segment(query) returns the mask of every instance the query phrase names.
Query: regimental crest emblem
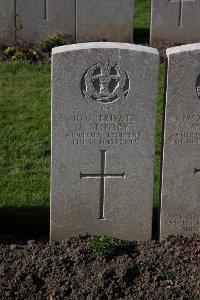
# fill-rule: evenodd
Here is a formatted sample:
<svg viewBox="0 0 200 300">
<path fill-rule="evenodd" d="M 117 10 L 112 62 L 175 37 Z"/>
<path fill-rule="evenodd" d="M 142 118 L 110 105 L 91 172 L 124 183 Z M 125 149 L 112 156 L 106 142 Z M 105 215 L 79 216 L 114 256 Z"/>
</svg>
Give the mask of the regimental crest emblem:
<svg viewBox="0 0 200 300">
<path fill-rule="evenodd" d="M 82 77 L 81 86 L 82 93 L 85 99 L 94 105 L 98 106 L 100 108 L 110 108 L 114 106 L 118 106 L 127 96 L 130 88 L 129 78 L 127 74 L 117 63 L 109 62 L 99 63 L 95 64 L 88 69 Z"/>
<path fill-rule="evenodd" d="M 197 79 L 196 85 L 196 89 L 197 95 L 199 98 L 200 100 L 200 74 Z"/>
</svg>

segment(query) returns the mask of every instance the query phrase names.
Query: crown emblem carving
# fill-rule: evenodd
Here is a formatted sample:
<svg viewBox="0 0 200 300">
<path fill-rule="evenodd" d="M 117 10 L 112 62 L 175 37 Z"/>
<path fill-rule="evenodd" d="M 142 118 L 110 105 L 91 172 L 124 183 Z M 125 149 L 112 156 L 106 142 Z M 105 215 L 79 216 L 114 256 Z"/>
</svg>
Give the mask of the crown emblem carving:
<svg viewBox="0 0 200 300">
<path fill-rule="evenodd" d="M 82 92 L 85 98 L 90 101 L 94 103 L 105 105 L 117 102 L 119 100 L 124 100 L 128 94 L 129 88 L 129 79 L 127 74 L 118 64 L 110 62 L 100 63 L 95 64 L 88 69 L 85 73 L 82 80 Z"/>
</svg>

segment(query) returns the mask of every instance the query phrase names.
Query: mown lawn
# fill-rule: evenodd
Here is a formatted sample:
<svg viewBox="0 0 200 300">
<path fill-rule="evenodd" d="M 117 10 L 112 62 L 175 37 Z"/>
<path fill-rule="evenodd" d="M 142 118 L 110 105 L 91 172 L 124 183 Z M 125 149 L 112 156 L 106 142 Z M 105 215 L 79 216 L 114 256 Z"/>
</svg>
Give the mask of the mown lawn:
<svg viewBox="0 0 200 300">
<path fill-rule="evenodd" d="M 31 65 L 23 63 L 10 63 L 8 64 L 0 64 L 0 101 L 1 123 L 1 155 L 0 160 L 1 166 L 0 170 L 2 179 L 1 182 L 2 191 L 1 196 L 1 205 L 13 205 L 20 206 L 26 204 L 33 206 L 40 204 L 47 205 L 49 198 L 49 174 L 50 152 L 50 65 Z"/>
<path fill-rule="evenodd" d="M 10 218 L 19 217 L 18 223 L 27 218 L 26 208 L 33 211 L 39 207 L 49 207 L 50 171 L 50 65 L 33 65 L 21 62 L 15 62 L 11 63 L 1 63 L 0 66 L 0 159 L 0 222 L 7 217 Z M 24 208 L 24 215 L 19 208 Z"/>
<path fill-rule="evenodd" d="M 48 230 L 49 218 L 50 192 L 50 142 L 51 138 L 50 127 L 50 109 L 50 95 L 51 91 L 50 82 L 50 65 L 46 64 L 31 64 L 16 61 L 8 63 L 0 63 L 0 172 L 0 231 L 9 231 L 9 228 L 13 229 L 41 230 L 41 232 Z M 162 128 L 163 99 L 164 81 L 164 66 L 161 64 L 160 71 L 157 126 L 155 170 L 154 199 L 155 217 L 157 214 L 159 198 L 160 166 Z M 150 0 L 137 0 L 135 13 L 136 15 L 136 27 L 140 29 L 149 29 Z"/>
<path fill-rule="evenodd" d="M 135 18 L 134 25 L 136 29 L 140 29 L 138 28 L 145 29 L 149 29 L 150 27 L 150 20 L 151 4 L 151 0 L 135 0 Z"/>
<path fill-rule="evenodd" d="M 135 8 L 134 13 L 135 17 L 134 24 L 134 42 L 137 43 L 146 44 L 149 42 L 150 34 L 150 19 L 151 5 L 151 1 L 149 0 L 135 0 Z"/>
</svg>

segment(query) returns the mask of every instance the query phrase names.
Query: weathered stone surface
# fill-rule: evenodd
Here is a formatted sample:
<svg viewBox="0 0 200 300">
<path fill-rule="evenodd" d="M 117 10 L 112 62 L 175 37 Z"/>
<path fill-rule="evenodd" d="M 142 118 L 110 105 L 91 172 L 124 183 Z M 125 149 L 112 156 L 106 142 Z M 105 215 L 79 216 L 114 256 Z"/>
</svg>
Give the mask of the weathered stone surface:
<svg viewBox="0 0 200 300">
<path fill-rule="evenodd" d="M 64 33 L 75 37 L 75 0 L 33 0 L 29 1 L 25 0 L 17 0 L 17 33 L 19 42 L 23 40 L 33 42 L 40 40 L 42 38 L 50 37 L 58 33 Z"/>
<path fill-rule="evenodd" d="M 172 48 L 167 50 L 168 64 L 168 73 L 166 99 L 165 128 L 164 143 L 164 152 L 162 176 L 161 216 L 161 230 L 160 228 L 161 239 L 172 234 L 188 236 L 194 233 L 200 233 L 200 175 L 199 171 L 200 167 L 200 44 L 195 44 Z"/>
<path fill-rule="evenodd" d="M 134 5 L 134 0 L 123 0 L 123 5 L 121 0 L 46 0 L 1 0 L 0 7 L 0 41 L 5 44 L 12 43 L 17 40 L 18 43 L 29 42 L 36 42 L 43 38 L 50 37 L 58 33 L 64 33 L 73 37 L 77 36 L 77 41 L 80 42 L 92 40 L 106 40 L 122 42 L 131 42 L 133 39 L 133 27 Z"/>
<path fill-rule="evenodd" d="M 196 42 L 200 41 L 200 20 L 199 16 L 200 6 L 200 0 L 152 0 L 151 30 L 151 42 L 156 42 L 160 41 L 188 43 L 189 42 Z"/>
<path fill-rule="evenodd" d="M 13 43 L 15 40 L 15 34 L 14 17 L 15 11 L 14 0 L 1 0 L 0 5 L 0 43 L 2 44 L 6 44 Z"/>
<path fill-rule="evenodd" d="M 53 48 L 52 60 L 52 174 L 51 197 L 51 240 L 61 240 L 67 236 L 88 233 L 98 235 L 106 235 L 122 239 L 151 240 L 152 214 L 152 198 L 154 170 L 156 100 L 159 57 L 156 49 L 128 44 L 108 43 L 87 43 Z"/>
<path fill-rule="evenodd" d="M 134 0 L 77 0 L 77 29 L 76 27 L 77 41 L 79 42 L 94 41 L 99 41 L 126 42 L 131 42 L 133 39 L 133 33 L 134 11 Z"/>
</svg>

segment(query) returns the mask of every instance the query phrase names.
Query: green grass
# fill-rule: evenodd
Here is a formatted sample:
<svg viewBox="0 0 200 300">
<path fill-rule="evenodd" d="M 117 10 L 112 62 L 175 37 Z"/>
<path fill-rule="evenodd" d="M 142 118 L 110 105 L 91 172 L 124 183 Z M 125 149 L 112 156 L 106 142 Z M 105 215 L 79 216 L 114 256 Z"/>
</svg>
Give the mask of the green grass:
<svg viewBox="0 0 200 300">
<path fill-rule="evenodd" d="M 136 29 L 149 29 L 150 27 L 150 18 L 151 4 L 151 0 L 136 0 L 135 3 L 135 18 L 134 25 Z"/>
<path fill-rule="evenodd" d="M 154 207 L 158 208 L 159 203 L 160 185 L 160 174 L 161 152 L 162 139 L 163 121 L 163 106 L 164 100 L 163 102 L 164 96 L 164 86 L 165 66 L 160 64 L 159 88 L 158 93 L 157 115 L 157 119 L 156 138 L 156 145 L 155 168 L 154 187 Z"/>
<path fill-rule="evenodd" d="M 149 38 L 150 32 L 149 33 L 150 23 L 150 19 L 151 1 L 149 0 L 136 0 L 135 3 L 135 11 L 134 30 L 134 39 L 135 43 L 143 44 L 147 44 L 149 42 Z"/>
<path fill-rule="evenodd" d="M 32 65 L 20 62 L 13 63 L 1 63 L 0 66 L 0 158 L 0 219 L 2 219 L 1 211 L 5 212 L 5 206 L 10 212 L 12 207 L 20 208 L 21 207 L 49 207 L 50 171 L 50 65 Z M 24 219 L 23 218 L 20 211 L 20 219 Z"/>
<path fill-rule="evenodd" d="M 104 258 L 111 256 L 116 252 L 118 247 L 116 242 L 111 238 L 110 237 L 98 236 L 99 237 L 94 237 L 90 239 L 89 247 L 96 253 L 97 257 L 101 259 Z"/>
</svg>

